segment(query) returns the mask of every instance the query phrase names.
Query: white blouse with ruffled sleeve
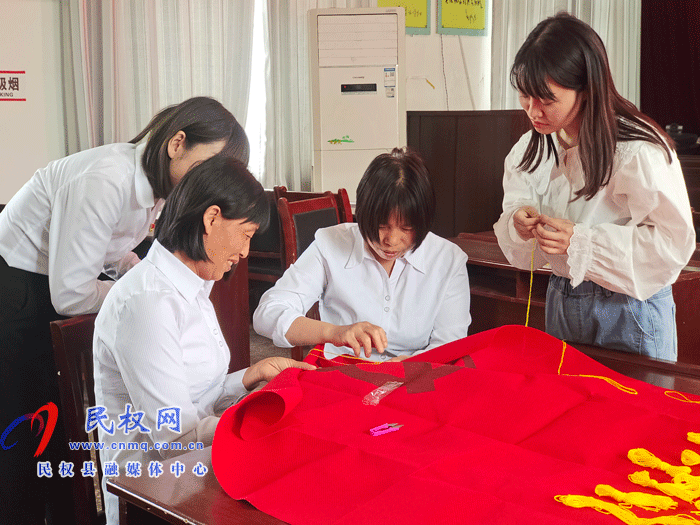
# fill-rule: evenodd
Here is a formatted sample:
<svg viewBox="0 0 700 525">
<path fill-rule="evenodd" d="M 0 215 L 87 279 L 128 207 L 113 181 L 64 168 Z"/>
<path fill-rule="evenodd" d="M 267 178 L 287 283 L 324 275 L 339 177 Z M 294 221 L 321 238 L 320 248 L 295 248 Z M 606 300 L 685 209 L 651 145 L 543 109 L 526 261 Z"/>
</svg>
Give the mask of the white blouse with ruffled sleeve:
<svg viewBox="0 0 700 525">
<path fill-rule="evenodd" d="M 530 173 L 518 169 L 532 132 L 524 134 L 505 159 L 503 212 L 494 228 L 499 244 L 510 263 L 521 269 L 530 269 L 534 240 L 523 241 L 515 230 L 512 217 L 516 210 L 525 205 L 534 206 L 539 212 L 554 218 L 564 218 L 576 223 L 567 253 L 563 255 L 548 255 L 536 246 L 533 267 L 540 268 L 549 262 L 554 274 L 571 279 L 573 287 L 584 281 L 592 281 L 607 289 L 644 300 L 675 281 L 695 250 L 695 235 L 687 191 L 679 162 L 674 151 L 671 164 L 663 148 L 644 141 L 618 142 L 610 182 L 588 201 L 583 197 L 573 200 L 584 185 L 584 176 L 577 146 L 566 151 L 553 136 L 557 148 L 558 166 L 554 156 L 544 157 L 537 169 Z"/>
</svg>

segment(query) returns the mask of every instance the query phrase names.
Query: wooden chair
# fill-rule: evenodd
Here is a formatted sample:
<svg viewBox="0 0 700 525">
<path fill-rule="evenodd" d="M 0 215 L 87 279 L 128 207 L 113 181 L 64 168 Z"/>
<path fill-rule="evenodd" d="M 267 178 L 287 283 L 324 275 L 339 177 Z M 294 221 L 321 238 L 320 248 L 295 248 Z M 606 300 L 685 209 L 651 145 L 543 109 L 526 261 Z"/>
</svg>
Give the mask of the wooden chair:
<svg viewBox="0 0 700 525">
<path fill-rule="evenodd" d="M 278 200 L 278 208 L 283 238 L 284 254 L 284 269 L 289 268 L 313 241 L 317 229 L 340 224 L 336 200 L 332 192 L 327 192 L 323 196 L 294 202 L 289 202 L 284 196 Z"/>
<path fill-rule="evenodd" d="M 303 252 L 313 241 L 317 229 L 340 224 L 335 196 L 331 192 L 327 192 L 323 196 L 315 198 L 290 202 L 284 197 L 280 198 L 278 202 L 279 215 L 283 237 L 284 255 L 284 264 L 285 270 L 291 266 Z M 291 352 L 292 358 L 299 360 L 303 359 L 303 348 L 298 346 L 293 348 Z M 307 317 L 319 319 L 317 302 L 307 313 Z"/>
<path fill-rule="evenodd" d="M 329 193 L 333 195 L 336 200 L 340 222 L 353 222 L 353 216 L 348 194 L 344 188 L 340 188 L 337 193 L 327 192 L 289 192 L 285 186 L 275 186 L 273 189 L 277 203 L 281 197 L 286 198 L 288 202 L 294 202 L 323 196 Z"/>
<path fill-rule="evenodd" d="M 210 299 L 214 307 L 221 330 L 230 352 L 229 373 L 250 366 L 250 318 L 248 298 L 249 294 L 248 285 L 248 258 L 242 258 L 223 278 L 215 282 L 210 293 Z"/>
<path fill-rule="evenodd" d="M 50 322 L 50 328 L 57 371 L 62 409 L 62 415 L 68 440 L 74 442 L 98 441 L 96 429 L 88 434 L 85 430 L 86 407 L 95 406 L 92 350 L 95 314 L 89 314 L 62 320 Z M 98 455 L 92 457 L 91 450 L 70 450 L 70 459 L 74 465 L 75 474 L 71 480 L 75 510 L 79 525 L 105 524 L 104 511 L 98 513 L 97 502 L 102 474 L 101 465 Z M 86 461 L 94 461 L 97 474 L 96 478 L 81 475 L 80 471 Z"/>
<path fill-rule="evenodd" d="M 270 204 L 270 225 L 264 233 L 256 233 L 251 240 L 248 258 L 248 272 L 249 280 L 264 281 L 274 283 L 284 272 L 281 244 L 281 232 L 276 198 L 274 190 L 264 190 Z"/>
<path fill-rule="evenodd" d="M 253 313 L 257 307 L 262 294 L 274 285 L 284 272 L 281 233 L 276 198 L 273 190 L 264 190 L 270 205 L 270 222 L 267 230 L 255 234 L 251 240 L 248 261 L 249 313 Z"/>
</svg>

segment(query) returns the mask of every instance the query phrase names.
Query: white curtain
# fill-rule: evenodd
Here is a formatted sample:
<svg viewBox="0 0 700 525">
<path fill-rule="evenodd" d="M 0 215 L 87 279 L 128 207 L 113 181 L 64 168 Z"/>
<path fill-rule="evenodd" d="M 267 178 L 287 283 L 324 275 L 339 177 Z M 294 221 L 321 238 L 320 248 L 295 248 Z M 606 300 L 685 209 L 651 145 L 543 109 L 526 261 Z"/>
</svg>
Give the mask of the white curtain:
<svg viewBox="0 0 700 525">
<path fill-rule="evenodd" d="M 343 8 L 376 7 L 376 0 L 265 0 L 264 29 L 266 37 L 266 89 L 267 93 L 265 173 L 262 178 L 263 186 L 285 185 L 288 189 L 296 191 L 311 191 L 313 148 L 312 115 L 309 68 L 307 10 L 319 8 Z"/>
<path fill-rule="evenodd" d="M 638 105 L 639 99 L 641 12 L 641 0 L 494 0 L 493 7 L 491 109 L 520 109 L 517 94 L 510 84 L 510 70 L 517 52 L 528 35 L 540 21 L 563 10 L 572 14 L 590 25 L 600 36 L 606 46 L 616 87 L 623 97 Z"/>
<path fill-rule="evenodd" d="M 588 0 L 591 6 L 591 19 L 590 24 L 600 36 L 606 46 L 613 78 L 617 89 L 620 94 L 638 107 L 640 102 L 641 24 L 641 0 L 611 0 L 603 2 L 599 0 Z"/>
<path fill-rule="evenodd" d="M 63 0 L 61 26 L 64 51 L 64 79 L 68 152 L 72 152 L 107 143 L 128 141 L 140 131 L 157 111 L 169 105 L 178 103 L 193 96 L 204 95 L 216 98 L 244 125 L 246 118 L 250 78 L 254 3 L 250 0 Z"/>
</svg>

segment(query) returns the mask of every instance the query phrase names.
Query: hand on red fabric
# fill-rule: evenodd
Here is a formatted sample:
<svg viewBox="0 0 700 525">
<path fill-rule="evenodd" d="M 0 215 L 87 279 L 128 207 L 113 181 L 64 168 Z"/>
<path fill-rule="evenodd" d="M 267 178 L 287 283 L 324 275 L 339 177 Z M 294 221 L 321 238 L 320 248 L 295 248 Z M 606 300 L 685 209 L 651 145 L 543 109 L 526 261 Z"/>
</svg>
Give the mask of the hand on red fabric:
<svg viewBox="0 0 700 525">
<path fill-rule="evenodd" d="M 270 381 L 276 377 L 283 370 L 289 368 L 299 368 L 303 370 L 315 370 L 316 367 L 308 363 L 297 361 L 289 358 L 278 356 L 263 359 L 247 369 L 242 379 L 242 383 L 247 390 L 251 390 L 255 385 L 261 381 Z"/>
<path fill-rule="evenodd" d="M 539 212 L 532 206 L 523 206 L 516 211 L 513 216 L 514 226 L 518 234 L 524 241 L 534 237 L 533 231 L 537 226 L 539 222 Z"/>
<path fill-rule="evenodd" d="M 346 346 L 352 348 L 356 357 L 360 357 L 363 349 L 366 358 L 370 357 L 373 346 L 379 353 L 383 353 L 387 345 L 387 339 L 385 331 L 380 327 L 367 322 L 360 322 L 350 325 L 338 326 L 332 325 L 329 331 L 327 341 L 336 346 Z"/>
<path fill-rule="evenodd" d="M 541 248 L 545 253 L 552 254 L 566 254 L 568 249 L 573 232 L 574 223 L 566 219 L 551 218 L 543 214 L 539 216 L 539 221 L 534 232 L 535 237 Z"/>
</svg>

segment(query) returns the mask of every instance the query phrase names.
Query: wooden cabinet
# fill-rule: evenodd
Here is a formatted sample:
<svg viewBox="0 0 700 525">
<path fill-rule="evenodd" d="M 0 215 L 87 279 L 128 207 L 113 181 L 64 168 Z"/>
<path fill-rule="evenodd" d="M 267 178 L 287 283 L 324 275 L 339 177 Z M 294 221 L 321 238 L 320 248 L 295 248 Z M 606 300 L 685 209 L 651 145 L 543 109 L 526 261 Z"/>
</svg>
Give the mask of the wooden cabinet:
<svg viewBox="0 0 700 525">
<path fill-rule="evenodd" d="M 462 234 L 450 240 L 459 246 L 468 256 L 468 270 L 470 282 L 472 324 L 468 333 L 472 334 L 507 324 L 525 324 L 530 284 L 530 272 L 511 266 L 500 249 L 494 234 L 490 231 L 477 234 Z M 673 285 L 672 289 L 676 308 L 676 320 L 678 340 L 678 362 L 700 365 L 700 274 L 700 248 Z M 538 269 L 534 273 L 528 326 L 542 330 L 545 326 L 544 312 L 547 284 L 552 270 Z"/>
<path fill-rule="evenodd" d="M 462 232 L 478 232 L 491 230 L 501 213 L 503 195 L 502 184 L 504 160 L 512 147 L 530 127 L 526 114 L 521 110 L 496 110 L 486 111 L 409 111 L 407 115 L 407 145 L 422 156 L 430 172 L 438 204 L 435 222 L 432 231 L 444 237 L 453 237 Z M 696 213 L 696 221 L 700 221 L 700 155 L 679 155 L 691 203 Z"/>
<path fill-rule="evenodd" d="M 700 155 L 679 155 L 679 159 L 683 172 L 691 206 L 694 210 L 694 218 L 696 230 L 700 229 Z"/>
<path fill-rule="evenodd" d="M 444 237 L 453 237 L 462 232 L 478 232 L 492 229 L 501 212 L 503 196 L 502 182 L 504 160 L 511 148 L 530 127 L 529 120 L 523 110 L 496 110 L 492 111 L 409 111 L 407 115 L 407 145 L 420 154 L 430 172 L 437 199 L 437 212 L 432 231 Z"/>
</svg>

